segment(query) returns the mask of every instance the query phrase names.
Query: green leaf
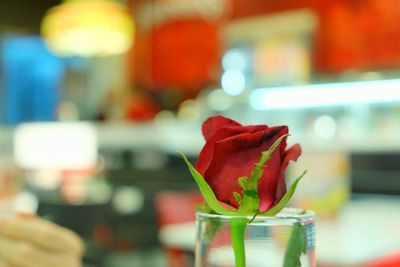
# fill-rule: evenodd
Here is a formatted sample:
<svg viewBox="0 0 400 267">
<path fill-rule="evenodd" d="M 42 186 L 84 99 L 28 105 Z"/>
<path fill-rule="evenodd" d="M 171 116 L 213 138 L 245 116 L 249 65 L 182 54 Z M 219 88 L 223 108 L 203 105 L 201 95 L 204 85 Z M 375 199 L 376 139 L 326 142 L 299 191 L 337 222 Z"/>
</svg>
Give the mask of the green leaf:
<svg viewBox="0 0 400 267">
<path fill-rule="evenodd" d="M 293 226 L 292 232 L 288 241 L 288 242 L 285 253 L 283 267 L 300 267 L 301 265 L 300 258 L 302 254 L 306 253 L 306 243 L 304 231 L 303 226 L 299 223 L 295 223 Z"/>
<path fill-rule="evenodd" d="M 288 203 L 291 199 L 300 181 L 307 172 L 308 171 L 304 171 L 293 183 L 287 192 L 283 197 L 278 203 L 277 205 L 276 205 L 265 213 L 261 213 L 262 216 L 273 216 L 275 215 L 283 209 Z"/>
<path fill-rule="evenodd" d="M 211 209 L 215 212 L 222 215 L 235 215 L 236 213 L 235 211 L 231 211 L 224 208 L 219 202 L 214 193 L 212 189 L 205 180 L 202 176 L 194 167 L 189 161 L 185 155 L 179 152 L 177 153 L 180 155 L 187 165 L 193 177 L 198 185 L 201 192 L 205 200 Z"/>
</svg>

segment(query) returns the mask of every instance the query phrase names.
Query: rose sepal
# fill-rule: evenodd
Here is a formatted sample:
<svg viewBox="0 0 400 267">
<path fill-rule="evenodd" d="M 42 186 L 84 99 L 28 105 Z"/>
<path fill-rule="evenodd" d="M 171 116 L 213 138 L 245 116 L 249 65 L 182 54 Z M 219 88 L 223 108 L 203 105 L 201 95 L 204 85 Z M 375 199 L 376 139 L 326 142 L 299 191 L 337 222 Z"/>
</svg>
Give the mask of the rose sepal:
<svg viewBox="0 0 400 267">
<path fill-rule="evenodd" d="M 192 175 L 199 187 L 201 193 L 206 202 L 211 209 L 215 212 L 222 215 L 227 215 L 231 216 L 238 215 L 237 212 L 229 210 L 223 207 L 218 200 L 215 195 L 213 191 L 201 174 L 197 171 L 187 158 L 183 153 L 177 152 L 180 155 L 187 165 Z"/>
</svg>

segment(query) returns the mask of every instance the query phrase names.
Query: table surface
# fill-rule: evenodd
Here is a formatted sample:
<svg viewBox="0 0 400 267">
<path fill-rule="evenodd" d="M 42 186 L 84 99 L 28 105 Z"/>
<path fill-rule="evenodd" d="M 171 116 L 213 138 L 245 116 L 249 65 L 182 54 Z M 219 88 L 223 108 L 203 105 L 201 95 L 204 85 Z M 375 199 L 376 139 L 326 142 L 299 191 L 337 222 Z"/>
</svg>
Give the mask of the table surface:
<svg viewBox="0 0 400 267">
<path fill-rule="evenodd" d="M 371 196 L 365 199 L 355 200 L 349 201 L 342 209 L 336 218 L 328 220 L 317 219 L 316 226 L 316 245 L 317 259 L 320 263 L 340 265 L 355 264 L 365 263 L 379 258 L 393 252 L 400 252 L 400 198 L 383 198 Z M 188 222 L 180 224 L 166 226 L 160 229 L 159 236 L 160 241 L 163 245 L 175 247 L 190 251 L 194 250 L 196 227 L 195 222 Z"/>
</svg>

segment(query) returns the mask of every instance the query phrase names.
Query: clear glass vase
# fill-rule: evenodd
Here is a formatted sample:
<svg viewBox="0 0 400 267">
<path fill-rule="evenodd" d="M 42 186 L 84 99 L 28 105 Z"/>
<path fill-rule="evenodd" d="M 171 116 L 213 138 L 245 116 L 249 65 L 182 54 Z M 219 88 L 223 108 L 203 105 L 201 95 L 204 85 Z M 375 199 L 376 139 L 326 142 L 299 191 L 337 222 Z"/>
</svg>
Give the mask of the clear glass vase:
<svg viewBox="0 0 400 267">
<path fill-rule="evenodd" d="M 196 213 L 197 227 L 195 255 L 195 267 L 293 267 L 297 266 L 308 267 L 315 267 L 315 233 L 314 228 L 315 216 L 315 212 L 289 208 L 285 208 L 278 215 L 271 217 L 266 217 L 258 216 L 253 220 L 250 216 L 249 218 L 226 216 L 204 213 L 200 212 Z M 244 243 L 243 243 L 245 258 L 240 265 L 235 259 L 237 252 L 234 253 L 234 244 L 232 235 L 234 220 L 245 219 L 250 222 L 245 225 L 244 230 Z"/>
</svg>

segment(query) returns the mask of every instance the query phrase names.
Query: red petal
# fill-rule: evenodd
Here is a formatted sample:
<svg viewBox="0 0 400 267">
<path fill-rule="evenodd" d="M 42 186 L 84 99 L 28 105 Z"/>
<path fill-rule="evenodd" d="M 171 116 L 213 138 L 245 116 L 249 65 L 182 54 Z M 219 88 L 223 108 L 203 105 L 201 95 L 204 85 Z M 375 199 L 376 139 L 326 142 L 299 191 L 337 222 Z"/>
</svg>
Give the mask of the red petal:
<svg viewBox="0 0 400 267">
<path fill-rule="evenodd" d="M 241 124 L 237 123 L 237 122 L 222 116 L 215 116 L 208 118 L 202 125 L 202 132 L 205 139 L 206 140 L 210 139 L 216 132 L 222 128 L 230 127 L 235 126 L 241 126 Z"/>
<path fill-rule="evenodd" d="M 284 159 L 282 165 L 282 170 L 285 170 L 287 167 L 289 163 L 289 161 L 296 161 L 301 154 L 302 152 L 301 146 L 298 144 L 296 144 L 291 147 L 285 152 Z"/>
<path fill-rule="evenodd" d="M 281 166 L 283 162 L 283 158 L 282 151 L 285 151 L 286 145 L 286 138 L 283 139 L 280 145 L 280 149 L 276 149 L 272 156 L 264 168 L 263 176 L 260 179 L 258 187 L 258 191 L 260 199 L 260 211 L 264 212 L 271 208 L 276 202 L 276 198 L 277 188 L 283 181 L 284 184 L 284 178 L 281 174 Z M 274 127 L 274 133 L 275 131 L 273 142 L 274 142 L 280 137 L 288 133 L 288 129 L 285 125 L 281 127 Z"/>
<path fill-rule="evenodd" d="M 286 185 L 285 178 L 285 171 L 288 165 L 290 160 L 296 161 L 301 154 L 302 150 L 299 144 L 295 144 L 286 151 L 284 157 L 281 167 L 281 174 L 282 178 L 278 184 L 277 188 L 276 197 L 277 201 L 278 201 L 283 197 L 287 190 Z"/>
<path fill-rule="evenodd" d="M 261 152 L 265 149 L 261 146 L 263 139 L 263 132 L 259 131 L 254 133 L 245 133 L 229 138 L 223 140 L 215 144 L 213 159 L 210 163 L 204 175 L 206 180 L 213 190 L 219 200 L 227 203 L 238 208 L 238 204 L 234 199 L 233 192 L 242 192 L 237 180 L 240 176 L 249 176 L 255 164 L 259 159 Z"/>
<path fill-rule="evenodd" d="M 221 128 L 215 133 L 207 140 L 205 145 L 201 151 L 199 155 L 198 160 L 195 167 L 198 172 L 204 176 L 204 174 L 209 166 L 211 161 L 213 161 L 215 143 L 228 138 L 231 138 L 244 133 L 253 133 L 259 131 L 263 132 L 264 131 L 268 131 L 268 127 L 264 125 L 258 125 L 254 126 L 235 126 L 231 127 Z"/>
<path fill-rule="evenodd" d="M 260 207 L 259 205 L 260 212 L 265 212 L 269 209 L 275 204 L 276 200 L 276 196 L 277 186 L 282 178 L 280 175 L 281 155 L 279 150 L 276 150 L 273 154 L 272 158 L 269 160 L 264 169 L 264 173 L 259 183 L 258 191 L 260 199 Z"/>
<path fill-rule="evenodd" d="M 213 159 L 215 144 L 216 142 L 227 138 L 230 137 L 235 134 L 232 129 L 228 128 L 224 128 L 226 129 L 220 129 L 217 133 L 213 134 L 211 138 L 206 141 L 206 143 L 202 149 L 200 153 L 195 167 L 198 172 L 204 176 L 205 173 L 210 164 Z"/>
</svg>

